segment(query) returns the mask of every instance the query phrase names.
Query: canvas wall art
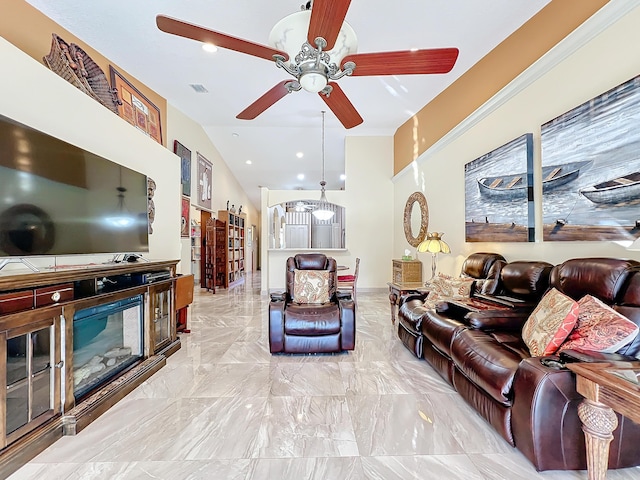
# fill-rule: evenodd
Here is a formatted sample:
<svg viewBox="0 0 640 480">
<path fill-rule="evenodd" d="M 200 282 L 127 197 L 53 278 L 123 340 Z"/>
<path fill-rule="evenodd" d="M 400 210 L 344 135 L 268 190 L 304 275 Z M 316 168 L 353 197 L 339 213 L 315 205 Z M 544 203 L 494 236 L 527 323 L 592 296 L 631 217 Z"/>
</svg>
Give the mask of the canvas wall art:
<svg viewBox="0 0 640 480">
<path fill-rule="evenodd" d="M 466 164 L 465 169 L 465 238 L 467 242 L 521 242 L 534 241 L 533 172 L 533 134 L 527 133 Z"/>
<path fill-rule="evenodd" d="M 159 108 L 155 105 L 116 70 L 110 65 L 111 85 L 117 92 L 120 103 L 118 110 L 119 116 L 162 145 L 161 114 Z"/>
<path fill-rule="evenodd" d="M 197 152 L 197 172 L 198 176 L 197 195 L 197 204 L 206 209 L 211 210 L 212 204 L 212 163 L 205 158 L 204 156 Z"/>
<path fill-rule="evenodd" d="M 174 140 L 174 153 L 180 157 L 181 161 L 181 173 L 182 195 L 189 196 L 191 195 L 191 151 L 179 142 L 176 140 Z"/>
<path fill-rule="evenodd" d="M 181 237 L 189 237 L 190 217 L 190 201 L 189 197 L 182 196 L 181 209 Z"/>
<path fill-rule="evenodd" d="M 543 237 L 545 241 L 635 240 L 640 234 L 640 132 L 638 121 L 640 117 L 640 75 L 541 125 L 541 134 L 543 181 L 542 209 L 543 213 Z"/>
</svg>

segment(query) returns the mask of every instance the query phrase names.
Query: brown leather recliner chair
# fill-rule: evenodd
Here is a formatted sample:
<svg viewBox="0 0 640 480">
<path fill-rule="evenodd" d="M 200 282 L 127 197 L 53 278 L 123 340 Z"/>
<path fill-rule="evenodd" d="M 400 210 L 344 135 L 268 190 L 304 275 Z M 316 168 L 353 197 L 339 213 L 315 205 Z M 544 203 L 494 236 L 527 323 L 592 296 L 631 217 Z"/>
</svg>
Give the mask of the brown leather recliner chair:
<svg viewBox="0 0 640 480">
<path fill-rule="evenodd" d="M 355 305 L 349 293 L 337 292 L 337 265 L 335 260 L 323 254 L 310 253 L 297 255 L 288 258 L 286 269 L 286 292 L 271 294 L 271 301 L 269 307 L 269 344 L 271 353 L 329 353 L 355 349 Z M 295 296 L 296 272 L 305 270 L 328 271 L 328 303 L 298 303 Z"/>
</svg>

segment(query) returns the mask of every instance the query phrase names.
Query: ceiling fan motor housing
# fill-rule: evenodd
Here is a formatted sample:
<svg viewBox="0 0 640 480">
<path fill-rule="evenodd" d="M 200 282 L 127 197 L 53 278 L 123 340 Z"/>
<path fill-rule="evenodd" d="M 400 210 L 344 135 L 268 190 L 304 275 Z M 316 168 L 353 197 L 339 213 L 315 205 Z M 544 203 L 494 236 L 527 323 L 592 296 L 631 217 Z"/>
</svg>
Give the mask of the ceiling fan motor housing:
<svg viewBox="0 0 640 480">
<path fill-rule="evenodd" d="M 273 28 L 269 37 L 269 44 L 276 49 L 286 52 L 290 59 L 296 59 L 285 69 L 296 76 L 304 89 L 311 92 L 320 92 L 325 88 L 329 79 L 333 79 L 340 70 L 340 64 L 344 56 L 357 53 L 357 37 L 353 29 L 347 22 L 343 23 L 333 48 L 328 53 L 307 43 L 307 36 L 311 15 L 311 10 L 304 10 L 292 14 L 280 20 Z"/>
</svg>

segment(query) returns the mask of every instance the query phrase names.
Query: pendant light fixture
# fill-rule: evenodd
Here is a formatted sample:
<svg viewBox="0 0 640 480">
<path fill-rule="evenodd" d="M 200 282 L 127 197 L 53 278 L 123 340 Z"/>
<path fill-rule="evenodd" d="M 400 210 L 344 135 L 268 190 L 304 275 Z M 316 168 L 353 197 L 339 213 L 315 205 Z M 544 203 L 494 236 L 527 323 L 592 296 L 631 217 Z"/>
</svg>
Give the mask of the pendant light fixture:
<svg viewBox="0 0 640 480">
<path fill-rule="evenodd" d="M 321 193 L 320 200 L 316 208 L 312 213 L 317 220 L 325 221 L 331 219 L 334 215 L 334 211 L 330 209 L 329 203 L 327 200 L 325 190 L 325 135 L 325 111 L 321 111 L 322 115 L 322 147 L 321 151 L 322 163 L 322 179 L 320 183 L 321 187 Z"/>
</svg>

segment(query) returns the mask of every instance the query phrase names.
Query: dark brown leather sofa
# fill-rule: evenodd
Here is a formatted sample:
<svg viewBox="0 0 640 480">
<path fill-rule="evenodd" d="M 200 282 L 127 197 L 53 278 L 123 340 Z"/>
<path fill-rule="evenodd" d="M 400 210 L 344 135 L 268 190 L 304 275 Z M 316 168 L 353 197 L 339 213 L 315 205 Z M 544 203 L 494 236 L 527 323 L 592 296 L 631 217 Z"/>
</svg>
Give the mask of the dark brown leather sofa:
<svg viewBox="0 0 640 480">
<path fill-rule="evenodd" d="M 356 328 L 355 317 L 355 305 L 349 293 L 337 292 L 337 265 L 335 260 L 323 254 L 308 253 L 288 257 L 286 269 L 286 292 L 271 294 L 271 301 L 269 305 L 269 343 L 271 353 L 328 353 L 354 349 Z M 295 270 L 325 270 L 329 271 L 329 303 L 321 304 L 297 304 L 292 301 L 294 292 Z"/>
<path fill-rule="evenodd" d="M 522 299 L 528 304 L 518 308 L 472 311 L 451 303 L 444 303 L 431 310 L 425 309 L 420 297 L 407 297 L 400 308 L 399 317 L 421 315 L 422 346 L 423 356 L 446 381 L 512 445 L 519 449 L 533 464 L 537 470 L 574 470 L 586 468 L 585 442 L 576 407 L 583 399 L 576 391 L 574 374 L 567 369 L 548 363 L 549 358 L 558 361 L 558 357 L 531 357 L 521 337 L 522 327 L 535 303 L 551 286 L 577 300 L 589 293 L 611 306 L 640 326 L 640 263 L 630 260 L 602 258 L 571 259 L 554 267 L 544 262 L 511 262 L 502 267 L 497 293 Z M 618 415 L 619 424 L 610 447 L 609 468 L 622 468 L 640 465 L 640 426 Z M 640 338 L 617 352 L 636 357 L 640 352 Z"/>
<path fill-rule="evenodd" d="M 474 292 L 491 293 L 495 293 L 498 283 L 499 275 L 502 267 L 506 262 L 503 256 L 495 253 L 473 253 L 464 261 L 460 275 L 476 279 L 473 285 Z M 424 309 L 412 309 L 404 308 L 404 314 L 398 317 L 398 336 L 405 346 L 419 358 L 422 358 L 422 350 L 423 336 L 421 330 L 421 325 L 423 317 Z M 409 298 L 415 298 L 420 300 L 424 300 L 424 295 L 419 295 Z"/>
</svg>

